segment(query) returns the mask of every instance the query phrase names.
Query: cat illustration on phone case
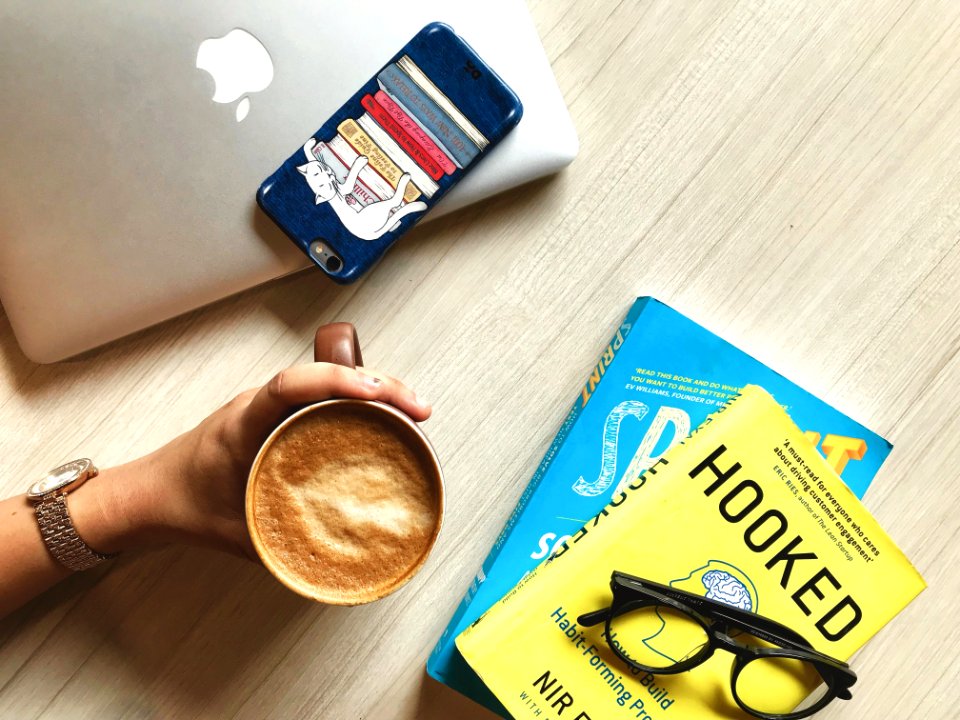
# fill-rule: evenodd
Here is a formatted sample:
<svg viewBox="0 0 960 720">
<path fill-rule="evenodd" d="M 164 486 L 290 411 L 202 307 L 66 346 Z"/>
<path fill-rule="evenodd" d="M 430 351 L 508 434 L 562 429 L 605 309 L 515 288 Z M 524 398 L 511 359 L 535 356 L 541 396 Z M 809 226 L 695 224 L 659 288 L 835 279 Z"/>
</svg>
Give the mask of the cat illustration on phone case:
<svg viewBox="0 0 960 720">
<path fill-rule="evenodd" d="M 308 162 L 297 167 L 315 196 L 315 204 L 328 203 L 346 229 L 358 238 L 370 241 L 377 240 L 386 233 L 399 227 L 400 220 L 413 213 L 426 211 L 427 206 L 423 201 L 416 201 L 403 205 L 404 193 L 411 179 L 407 172 L 402 175 L 392 196 L 366 205 L 348 202 L 347 197 L 353 190 L 359 175 L 368 162 L 368 157 L 361 155 L 354 160 L 343 183 L 339 183 L 333 170 L 312 152 L 318 141 L 312 138 L 302 147 Z"/>
</svg>

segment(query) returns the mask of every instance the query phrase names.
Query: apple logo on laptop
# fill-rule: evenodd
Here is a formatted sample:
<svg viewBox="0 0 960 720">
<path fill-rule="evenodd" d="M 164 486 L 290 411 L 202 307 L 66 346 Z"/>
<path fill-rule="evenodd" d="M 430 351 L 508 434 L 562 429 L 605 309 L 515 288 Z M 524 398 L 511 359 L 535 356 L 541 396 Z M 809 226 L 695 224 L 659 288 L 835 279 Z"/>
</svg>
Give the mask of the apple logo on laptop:
<svg viewBox="0 0 960 720">
<path fill-rule="evenodd" d="M 197 50 L 196 67 L 210 74 L 215 83 L 214 102 L 228 104 L 242 97 L 236 109 L 236 120 L 241 123 L 250 111 L 250 101 L 248 94 L 262 91 L 271 84 L 274 74 L 273 62 L 264 45 L 250 33 L 238 27 L 223 36 L 204 40 Z"/>
</svg>

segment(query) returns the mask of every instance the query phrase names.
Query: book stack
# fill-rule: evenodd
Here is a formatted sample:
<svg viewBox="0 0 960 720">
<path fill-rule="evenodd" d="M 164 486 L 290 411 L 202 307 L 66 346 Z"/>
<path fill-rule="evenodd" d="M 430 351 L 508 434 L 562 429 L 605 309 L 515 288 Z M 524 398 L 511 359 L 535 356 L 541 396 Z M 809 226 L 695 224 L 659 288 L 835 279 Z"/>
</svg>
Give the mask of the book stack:
<svg viewBox="0 0 960 720">
<path fill-rule="evenodd" d="M 456 639 L 458 647 L 514 718 L 563 717 L 558 710 L 581 720 L 616 718 L 699 720 L 703 718 L 802 717 L 801 706 L 812 712 L 844 694 L 809 662 L 776 654 L 775 648 L 813 650 L 843 662 L 924 589 L 924 581 L 772 396 L 758 386 L 747 386 L 687 439 L 670 450 L 501 601 Z M 618 576 L 622 614 L 609 616 L 613 573 Z M 736 619 L 756 613 L 781 625 L 740 624 Z M 653 589 L 657 596 L 647 602 L 635 593 L 637 587 Z M 716 626 L 692 617 L 699 610 L 709 613 Z M 660 669 L 680 668 L 687 661 L 695 666 L 685 671 L 658 673 Z M 711 643 L 708 626 L 721 635 L 721 644 Z"/>
<path fill-rule="evenodd" d="M 466 117 L 407 55 L 387 66 L 377 77 L 378 91 L 360 98 L 365 112 L 359 118 L 349 118 L 340 123 L 337 134 L 329 140 L 315 144 L 311 153 L 332 170 L 340 183 L 344 183 L 355 160 L 362 155 L 368 157 L 368 164 L 360 172 L 348 201 L 363 206 L 392 197 L 404 175 L 411 176 L 404 192 L 404 204 L 421 198 L 430 199 L 439 190 L 438 180 L 465 168 L 488 145 L 488 141 Z"/>
<path fill-rule="evenodd" d="M 559 550 L 593 518 L 669 451 L 750 383 L 764 387 L 805 432 L 805 440 L 858 498 L 862 497 L 892 448 L 887 441 L 786 379 L 763 364 L 654 298 L 638 299 L 600 356 L 532 479 L 429 659 L 427 668 L 432 677 L 508 718 L 506 709 L 459 653 L 453 640 L 477 620 L 547 558 Z"/>
</svg>

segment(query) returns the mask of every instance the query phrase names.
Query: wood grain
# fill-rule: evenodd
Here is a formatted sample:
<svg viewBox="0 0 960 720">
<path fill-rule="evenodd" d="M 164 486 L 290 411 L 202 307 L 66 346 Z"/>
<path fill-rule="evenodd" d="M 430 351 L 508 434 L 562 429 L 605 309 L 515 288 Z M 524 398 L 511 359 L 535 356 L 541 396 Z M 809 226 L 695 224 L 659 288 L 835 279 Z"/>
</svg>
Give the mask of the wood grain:
<svg viewBox="0 0 960 720">
<path fill-rule="evenodd" d="M 75 455 L 90 455 L 106 466 L 145 453 L 193 424 L 242 389 L 262 382 L 282 366 L 309 359 L 312 332 L 319 323 L 341 318 L 357 324 L 368 363 L 403 378 L 437 405 L 427 430 L 446 466 L 449 501 L 445 531 L 427 567 L 406 590 L 373 606 L 356 609 L 318 608 L 289 594 L 258 568 L 213 553 L 177 548 L 122 560 L 106 570 L 72 579 L 0 625 L 0 718 L 489 718 L 489 714 L 424 676 L 426 657 L 537 464 L 595 356 L 636 295 L 657 295 L 891 440 L 896 447 L 865 501 L 926 577 L 930 588 L 858 655 L 854 701 L 829 708 L 821 716 L 955 718 L 960 697 L 960 625 L 957 621 L 960 503 L 955 489 L 960 453 L 960 150 L 960 5 L 950 0 L 805 1 L 536 0 L 530 7 L 581 136 L 582 154 L 566 172 L 426 226 L 407 239 L 361 284 L 341 289 L 308 272 L 257 288 L 68 362 L 38 367 L 22 357 L 4 316 L 0 321 L 0 493 L 20 492 L 37 473 Z"/>
</svg>

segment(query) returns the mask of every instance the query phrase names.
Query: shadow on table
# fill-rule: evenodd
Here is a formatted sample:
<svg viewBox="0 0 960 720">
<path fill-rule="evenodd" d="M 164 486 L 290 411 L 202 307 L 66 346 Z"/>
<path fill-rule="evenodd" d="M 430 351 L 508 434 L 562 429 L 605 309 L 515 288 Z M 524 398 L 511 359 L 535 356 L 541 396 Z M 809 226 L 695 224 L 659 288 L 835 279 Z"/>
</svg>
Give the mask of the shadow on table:
<svg viewBox="0 0 960 720">
<path fill-rule="evenodd" d="M 495 227 L 519 221 L 528 216 L 534 208 L 543 203 L 558 176 L 549 176 L 529 183 L 518 189 L 501 193 L 414 228 L 409 234 L 402 237 L 389 249 L 381 262 L 353 285 L 340 286 L 327 279 L 319 269 L 311 268 L 295 276 L 297 283 L 310 284 L 319 276 L 324 283 L 315 296 L 308 292 L 300 293 L 299 302 L 287 302 L 282 295 L 272 293 L 264 297 L 264 307 L 296 333 L 309 335 L 320 325 L 335 320 L 354 320 L 348 309 L 353 296 L 369 279 L 373 287 L 367 290 L 370 296 L 377 296 L 381 287 L 389 287 L 390 301 L 405 300 L 404 288 L 411 283 L 418 285 L 428 276 L 468 229 L 488 225 Z M 475 252 L 482 255 L 489 250 L 483 245 L 487 240 L 483 233 L 474 233 L 472 240 Z M 331 285 L 335 290 L 330 292 L 325 285 Z M 490 233 L 491 243 L 496 234 Z"/>
<path fill-rule="evenodd" d="M 342 622 L 334 608 L 325 608 L 295 595 L 275 581 L 261 566 L 212 551 L 172 549 L 120 560 L 109 570 L 76 575 L 0 623 L 0 652 L 31 646 L 37 649 L 23 659 L 20 676 L 43 673 L 56 688 L 63 684 L 54 702 L 68 706 L 82 696 L 88 706 L 91 688 L 99 688 L 104 703 L 124 703 L 135 717 L 140 712 L 162 717 L 219 717 L 223 703 L 246 697 L 259 686 L 308 626 L 333 633 Z M 57 668 L 69 668 L 57 675 Z"/>
<path fill-rule="evenodd" d="M 424 672 L 415 719 L 420 720 L 448 720 L 453 717 L 459 720 L 499 720 L 500 716 L 495 714 L 448 687 L 438 682 Z"/>
<path fill-rule="evenodd" d="M 208 305 L 175 317 L 67 359 L 49 364 L 37 364 L 25 356 L 17 343 L 8 318 L 0 306 L 0 372 L 9 378 L 9 386 L 25 397 L 39 396 L 64 380 L 74 383 L 87 381 L 109 383 L 117 376 L 129 373 L 149 373 L 163 355 L 181 345 L 202 344 L 205 338 L 216 336 L 225 327 L 237 324 L 237 318 L 256 312 L 260 307 L 302 307 L 306 297 L 320 315 L 324 307 L 334 307 L 339 303 L 338 296 L 347 291 L 318 272 L 312 272 L 308 269 L 238 293 Z"/>
<path fill-rule="evenodd" d="M 61 380 L 108 382 L 119 373 L 134 371 L 145 372 L 156 362 L 156 356 L 176 346 L 209 336 L 236 322 L 237 318 L 264 308 L 295 332 L 308 337 L 321 324 L 346 317 L 340 317 L 352 297 L 378 269 L 351 285 L 341 286 L 330 280 L 316 268 L 307 268 L 235 294 L 57 363 L 40 365 L 28 359 L 18 345 L 6 314 L 0 305 L 0 373 L 10 378 L 10 384 L 18 393 L 28 397 L 41 394 Z M 389 251 L 385 264 L 393 257 L 394 265 L 389 272 L 405 273 L 407 267 L 417 275 L 411 279 L 422 279 L 460 238 L 466 228 L 478 223 L 498 226 L 521 222 L 535 208 L 551 200 L 550 190 L 560 176 L 550 176 L 530 183 L 517 190 L 502 193 L 417 228 Z M 254 206 L 253 228 L 276 252 L 279 233 L 269 220 Z M 480 236 L 473 243 L 485 241 Z"/>
</svg>

